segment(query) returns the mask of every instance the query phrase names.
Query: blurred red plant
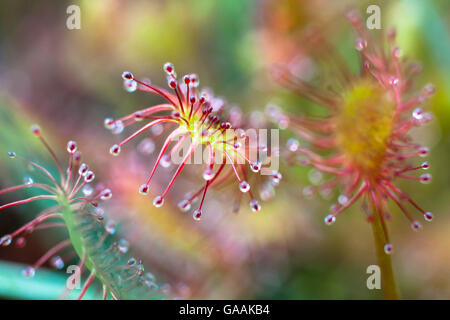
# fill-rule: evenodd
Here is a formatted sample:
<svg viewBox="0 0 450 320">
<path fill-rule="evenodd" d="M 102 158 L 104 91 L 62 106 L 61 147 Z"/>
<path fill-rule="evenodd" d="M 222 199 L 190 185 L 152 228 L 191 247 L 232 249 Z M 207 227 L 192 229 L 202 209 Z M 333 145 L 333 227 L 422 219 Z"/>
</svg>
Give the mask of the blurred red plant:
<svg viewBox="0 0 450 320">
<path fill-rule="evenodd" d="M 289 160 L 299 160 L 300 164 L 310 166 L 319 172 L 332 176 L 329 180 L 317 186 L 308 187 L 303 191 L 307 194 L 312 194 L 317 191 L 330 194 L 333 188 L 338 187 L 342 190 L 335 205 L 331 206 L 331 213 L 324 219 L 326 224 L 330 225 L 334 223 L 337 216 L 362 198 L 362 208 L 376 230 L 376 238 L 381 236 L 382 248 L 386 254 L 390 254 L 393 248 L 389 238 L 385 221 L 389 219 L 388 202 L 393 201 L 410 221 L 413 229 L 418 230 L 421 226 L 405 207 L 405 202 L 419 211 L 427 222 L 433 219 L 432 213 L 424 210 L 393 182 L 398 178 L 429 183 L 431 179 L 430 173 L 414 176 L 409 173 L 419 170 L 426 170 L 430 167 L 427 162 L 417 165 L 412 165 L 407 161 L 418 156 L 422 157 L 428 155 L 429 149 L 413 142 L 409 134 L 410 129 L 428 123 L 432 118 L 431 114 L 424 111 L 421 106 L 434 91 L 434 86 L 428 85 L 419 93 L 411 96 L 414 75 L 419 71 L 416 64 L 405 65 L 401 58 L 401 51 L 395 44 L 395 30 L 388 30 L 387 35 L 387 46 L 374 40 L 364 27 L 362 19 L 356 11 L 352 10 L 347 16 L 357 35 L 355 48 L 361 53 L 362 61 L 361 75 L 355 75 L 343 65 L 339 65 L 335 86 L 331 89 L 318 88 L 294 76 L 288 68 L 281 65 L 274 66 L 273 73 L 276 80 L 299 95 L 328 110 L 328 115 L 316 118 L 283 113 L 277 106 L 268 107 L 268 113 L 283 127 L 289 127 L 299 138 L 307 142 L 310 146 L 302 146 L 297 139 L 288 140 L 287 156 Z"/>
</svg>

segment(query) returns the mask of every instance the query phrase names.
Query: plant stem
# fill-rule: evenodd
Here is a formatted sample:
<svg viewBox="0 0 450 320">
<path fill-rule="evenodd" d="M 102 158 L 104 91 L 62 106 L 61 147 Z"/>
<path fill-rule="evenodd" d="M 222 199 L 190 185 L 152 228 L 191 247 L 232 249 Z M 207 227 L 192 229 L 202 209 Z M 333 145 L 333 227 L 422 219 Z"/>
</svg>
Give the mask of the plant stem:
<svg viewBox="0 0 450 320">
<path fill-rule="evenodd" d="M 395 300 L 399 299 L 398 290 L 396 285 L 392 267 L 391 256 L 385 253 L 384 248 L 386 243 L 384 234 L 383 229 L 382 222 L 378 213 L 374 211 L 373 218 L 374 218 L 371 224 L 374 236 L 377 259 L 378 259 L 378 264 L 381 270 L 382 286 L 386 299 L 391 300 Z"/>
</svg>

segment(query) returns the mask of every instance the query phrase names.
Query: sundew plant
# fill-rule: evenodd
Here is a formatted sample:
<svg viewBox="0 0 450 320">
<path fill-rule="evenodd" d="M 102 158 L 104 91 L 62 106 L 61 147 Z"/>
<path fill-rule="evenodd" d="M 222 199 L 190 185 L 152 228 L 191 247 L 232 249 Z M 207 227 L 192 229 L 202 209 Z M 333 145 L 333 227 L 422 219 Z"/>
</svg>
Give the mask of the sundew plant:
<svg viewBox="0 0 450 320">
<path fill-rule="evenodd" d="M 36 218 L 25 224 L 18 229 L 0 238 L 0 245 L 4 247 L 9 246 L 14 243 L 17 247 L 25 247 L 27 239 L 33 231 L 55 228 L 63 228 L 67 229 L 68 238 L 58 243 L 41 256 L 33 265 L 25 268 L 22 272 L 23 276 L 30 278 L 34 277 L 39 268 L 48 262 L 57 269 L 64 269 L 65 262 L 59 253 L 68 247 L 72 247 L 79 259 L 77 270 L 80 276 L 86 271 L 90 274 L 85 281 L 77 298 L 81 300 L 96 279 L 101 283 L 103 299 L 147 299 L 164 295 L 156 283 L 152 274 L 145 271 L 142 261 L 128 255 L 129 245 L 127 240 L 115 237 L 116 229 L 116 222 L 105 220 L 105 210 L 100 204 L 112 198 L 112 191 L 101 184 L 91 186 L 95 178 L 95 173 L 89 169 L 87 164 L 81 162 L 81 155 L 78 150 L 76 142 L 70 140 L 67 144 L 67 150 L 69 157 L 67 168 L 64 168 L 53 150 L 43 136 L 39 127 L 35 125 L 31 129 L 32 133 L 38 138 L 51 155 L 58 169 L 58 178 L 51 174 L 48 169 L 33 161 L 24 158 L 12 151 L 8 152 L 8 156 L 12 159 L 24 162 L 32 169 L 37 171 L 43 182 L 35 182 L 32 177 L 27 177 L 24 184 L 14 186 L 0 190 L 0 194 L 11 193 L 30 188 L 37 189 L 43 194 L 4 204 L 0 206 L 1 210 L 35 201 L 47 199 L 55 203 L 38 214 Z M 62 288 L 62 297 L 67 295 L 76 287 L 75 283 Z M 73 277 L 73 281 L 80 280 Z"/>
<path fill-rule="evenodd" d="M 268 113 L 280 123 L 290 127 L 299 138 L 309 143 L 309 147 L 302 146 L 298 139 L 290 139 L 287 144 L 288 152 L 287 157 L 292 158 L 291 152 L 306 156 L 297 158 L 300 165 L 309 166 L 331 176 L 324 183 L 306 188 L 305 193 L 328 192 L 333 188 L 341 190 L 336 203 L 330 209 L 331 213 L 324 218 L 324 222 L 328 225 L 334 224 L 338 215 L 361 199 L 361 206 L 372 226 L 387 297 L 398 298 L 389 257 L 393 250 L 386 223 L 391 217 L 388 201 L 394 202 L 409 221 L 413 230 L 418 230 L 423 226 L 405 205 L 410 206 L 421 214 L 424 220 L 429 222 L 433 220 L 433 214 L 423 209 L 395 183 L 398 178 L 427 184 L 431 182 L 431 175 L 427 173 L 415 175 L 417 171 L 427 171 L 431 165 L 427 162 L 413 164 L 412 160 L 416 157 L 426 157 L 429 152 L 428 148 L 414 141 L 408 133 L 413 128 L 427 124 L 432 118 L 431 113 L 424 111 L 422 107 L 436 89 L 429 83 L 417 93 L 410 94 L 413 78 L 417 73 L 417 64 L 411 63 L 405 67 L 401 58 L 401 49 L 395 45 L 396 30 L 389 29 L 385 39 L 386 49 L 375 42 L 363 24 L 362 20 L 357 11 L 350 11 L 347 17 L 356 32 L 355 47 L 361 53 L 362 63 L 359 75 L 352 75 L 349 70 L 341 69 L 342 77 L 336 76 L 336 89 L 322 90 L 294 77 L 288 68 L 277 66 L 274 70 L 274 76 L 278 81 L 298 94 L 327 109 L 329 115 L 322 117 L 304 117 L 294 114 L 288 115 L 275 108 L 268 108 Z"/>
<path fill-rule="evenodd" d="M 450 78 L 449 2 L 437 0 L 386 1 L 276 0 L 252 1 L 84 1 L 75 4 L 67 1 L 33 3 L 1 2 L 0 10 L 0 299 L 158 300 L 163 299 L 441 299 L 450 298 L 449 209 Z"/>
<path fill-rule="evenodd" d="M 151 172 L 146 182 L 139 187 L 139 192 L 144 195 L 149 194 L 150 183 L 160 162 L 170 163 L 173 154 L 177 152 L 187 138 L 189 146 L 178 167 L 163 194 L 154 198 L 153 203 L 154 207 L 161 207 L 168 192 L 198 146 L 206 146 L 208 154 L 206 165 L 202 175 L 205 182 L 204 186 L 192 193 L 178 205 L 182 211 L 188 211 L 195 200 L 200 197 L 199 208 L 193 211 L 193 219 L 199 221 L 202 215 L 202 208 L 208 188 L 226 181 L 229 176 L 233 176 L 237 181 L 240 192 L 249 194 L 249 204 L 253 212 L 261 211 L 261 206 L 254 196 L 247 178 L 249 169 L 258 174 L 263 168 L 261 157 L 262 152 L 267 155 L 267 146 L 261 143 L 258 138 L 254 139 L 248 137 L 245 131 L 241 128 L 234 129 L 231 122 L 221 120 L 218 115 L 226 108 L 224 100 L 216 98 L 206 91 L 198 92 L 199 78 L 194 74 L 183 76 L 182 82 L 178 82 L 174 66 L 170 63 L 166 63 L 163 70 L 167 73 L 168 85 L 175 91 L 172 95 L 163 89 L 149 83 L 135 79 L 130 72 L 123 72 L 124 86 L 132 92 L 138 89 L 143 91 L 157 94 L 166 100 L 167 104 L 162 104 L 138 111 L 116 120 L 110 118 L 104 119 L 105 127 L 115 133 L 121 133 L 124 127 L 143 120 L 152 120 L 137 131 L 124 140 L 110 148 L 110 153 L 115 156 L 119 155 L 122 145 L 154 126 L 160 124 L 176 126 L 165 140 Z M 270 174 L 273 185 L 277 185 L 281 179 L 281 174 L 274 169 Z M 169 152 L 164 154 L 175 139 L 178 138 Z M 228 162 L 231 168 L 223 171 Z M 162 112 L 170 113 L 165 115 L 158 115 Z"/>
</svg>

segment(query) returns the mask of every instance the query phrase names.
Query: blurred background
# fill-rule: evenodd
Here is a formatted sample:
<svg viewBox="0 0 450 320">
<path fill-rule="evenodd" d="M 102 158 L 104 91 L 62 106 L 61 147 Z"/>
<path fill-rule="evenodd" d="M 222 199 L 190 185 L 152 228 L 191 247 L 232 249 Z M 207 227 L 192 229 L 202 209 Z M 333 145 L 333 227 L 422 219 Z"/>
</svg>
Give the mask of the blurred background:
<svg viewBox="0 0 450 320">
<path fill-rule="evenodd" d="M 247 119 L 262 119 L 266 104 L 274 103 L 291 110 L 302 107 L 302 101 L 273 82 L 269 71 L 274 62 L 284 62 L 303 70 L 313 63 L 313 50 L 305 50 L 304 39 L 314 27 L 320 26 L 322 35 L 335 45 L 349 64 L 355 59 L 354 38 L 343 13 L 350 4 L 358 7 L 364 16 L 368 4 L 380 4 L 382 28 L 396 27 L 399 45 L 407 57 L 422 62 L 423 70 L 417 82 L 419 88 L 431 81 L 438 91 L 428 105 L 435 115 L 433 123 L 413 134 L 432 150 L 429 159 L 433 181 L 430 185 L 400 184 L 423 207 L 435 214 L 435 220 L 417 233 L 412 231 L 406 219 L 397 210 L 389 227 L 395 250 L 393 257 L 394 268 L 403 299 L 450 299 L 450 172 L 447 167 L 450 154 L 450 2 L 446 0 L 337 1 L 277 0 L 187 0 L 26 1 L 4 1 L 0 2 L 0 188 L 21 183 L 30 174 L 25 167 L 9 159 L 6 151 L 14 151 L 54 169 L 54 165 L 28 129 L 31 124 L 38 123 L 60 157 L 68 157 L 64 147 L 68 140 L 76 140 L 85 160 L 95 171 L 98 180 L 110 186 L 114 195 L 106 213 L 121 223 L 121 232 L 148 270 L 164 282 L 169 283 L 178 296 L 189 298 L 243 299 L 382 299 L 381 291 L 366 289 L 366 267 L 376 262 L 371 229 L 357 206 L 346 212 L 332 228 L 322 223 L 332 202 L 318 198 L 307 199 L 301 191 L 308 183 L 308 168 L 292 168 L 283 163 L 280 170 L 285 178 L 271 200 L 263 204 L 263 209 L 256 216 L 244 205 L 238 214 L 232 213 L 228 189 L 209 192 L 202 220 L 196 223 L 190 214 L 180 212 L 176 206 L 186 192 L 194 191 L 201 182 L 201 175 L 191 171 L 183 174 L 163 207 L 157 210 L 152 205 L 152 197 L 144 197 L 137 192 L 151 168 L 163 137 L 155 130 L 133 142 L 117 157 L 110 157 L 109 147 L 131 132 L 127 130 L 120 138 L 111 134 L 103 127 L 103 118 L 116 118 L 161 102 L 157 96 L 137 92 L 130 95 L 122 86 L 121 72 L 128 70 L 139 78 L 148 77 L 153 83 L 166 87 L 162 66 L 167 60 L 174 64 L 179 75 L 195 72 L 200 76 L 200 87 L 210 87 L 216 95 L 226 97 L 229 106 L 238 105 Z M 64 232 L 41 231 L 31 235 L 26 246 L 0 248 L 0 298 L 52 298 L 57 296 L 64 273 L 47 266 L 32 279 L 24 279 L 20 272 L 24 265 L 32 264 L 58 239 L 66 237 Z M 45 203 L 36 203 L 0 212 L 0 236 L 12 232 L 45 207 Z M 75 4 L 81 8 L 81 30 L 67 30 L 67 6 Z M 173 165 L 157 174 L 153 193 L 165 187 L 173 170 Z M 20 199 L 29 191 L 0 196 L 0 204 Z M 144 149 L 140 141 L 146 138 Z"/>
</svg>

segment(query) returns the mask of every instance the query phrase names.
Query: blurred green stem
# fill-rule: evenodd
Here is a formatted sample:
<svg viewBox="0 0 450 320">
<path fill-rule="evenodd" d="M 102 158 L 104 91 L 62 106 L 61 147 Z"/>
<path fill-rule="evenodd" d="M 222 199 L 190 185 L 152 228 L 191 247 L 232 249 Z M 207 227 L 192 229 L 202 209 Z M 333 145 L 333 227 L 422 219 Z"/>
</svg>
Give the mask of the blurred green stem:
<svg viewBox="0 0 450 320">
<path fill-rule="evenodd" d="M 390 255 L 385 253 L 384 248 L 386 243 L 382 223 L 380 216 L 378 212 L 374 212 L 373 217 L 374 218 L 371 224 L 374 236 L 376 252 L 379 268 L 380 266 L 382 281 L 382 286 L 386 299 L 391 300 L 398 300 L 399 298 L 398 291 L 395 280 L 393 272 L 392 264 Z"/>
</svg>

